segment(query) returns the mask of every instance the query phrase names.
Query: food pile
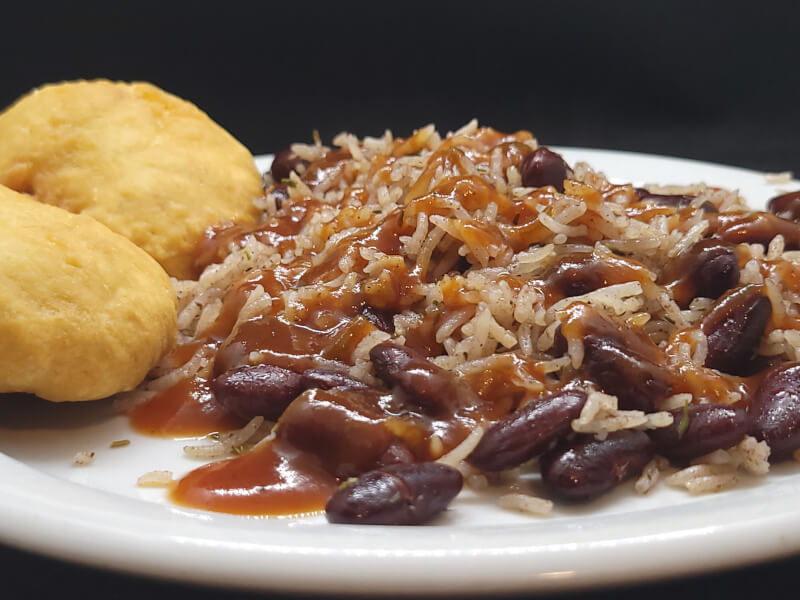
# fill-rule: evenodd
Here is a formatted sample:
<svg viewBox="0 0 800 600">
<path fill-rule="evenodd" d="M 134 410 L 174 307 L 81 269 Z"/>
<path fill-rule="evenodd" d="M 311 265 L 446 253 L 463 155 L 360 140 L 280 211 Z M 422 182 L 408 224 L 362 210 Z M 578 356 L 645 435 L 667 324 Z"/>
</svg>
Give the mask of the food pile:
<svg viewBox="0 0 800 600">
<path fill-rule="evenodd" d="M 503 506 L 545 515 L 556 501 L 588 501 L 633 478 L 637 492 L 647 493 L 661 477 L 696 494 L 734 486 L 739 471 L 764 475 L 772 462 L 789 458 L 800 448 L 800 193 L 773 198 L 769 212 L 751 212 L 737 193 L 701 184 L 683 187 L 615 185 L 583 163 L 570 165 L 523 130 L 508 135 L 472 123 L 443 138 L 429 125 L 406 138 L 337 136 L 330 147 L 318 140 L 279 151 L 256 193 L 242 157 L 216 151 L 222 137 L 208 133 L 210 152 L 185 142 L 186 127 L 165 128 L 191 154 L 180 168 L 170 163 L 161 174 L 142 169 L 148 189 L 116 182 L 91 197 L 125 199 L 160 189 L 152 203 L 167 203 L 174 212 L 146 212 L 154 244 L 140 243 L 142 212 L 103 208 L 91 214 L 149 251 L 172 275 L 177 297 L 177 343 L 134 392 L 120 395 L 137 430 L 156 435 L 209 437 L 185 450 L 210 462 L 170 485 L 171 500 L 192 507 L 239 514 L 294 515 L 324 511 L 332 523 L 414 524 L 432 520 L 467 484 L 476 489 L 514 482 L 514 491 L 500 498 Z M 0 180 L 43 201 L 80 212 L 89 205 L 62 182 L 73 169 L 38 158 L 30 166 L 0 169 Z M 199 153 L 235 162 L 194 195 L 185 192 L 186 172 Z M 60 137 L 51 131 L 46 144 L 32 141 L 15 155 L 43 157 Z M 196 239 L 188 249 L 180 215 L 183 211 Z M 93 149 L 86 165 L 105 163 Z"/>
</svg>

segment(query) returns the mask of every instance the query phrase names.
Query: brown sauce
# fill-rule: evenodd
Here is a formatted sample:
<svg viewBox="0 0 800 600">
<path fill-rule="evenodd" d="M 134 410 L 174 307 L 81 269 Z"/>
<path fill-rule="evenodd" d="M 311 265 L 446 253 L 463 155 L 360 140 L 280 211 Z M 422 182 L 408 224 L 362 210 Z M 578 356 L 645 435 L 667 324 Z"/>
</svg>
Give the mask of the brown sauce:
<svg viewBox="0 0 800 600">
<path fill-rule="evenodd" d="M 229 246 L 239 244 L 247 235 L 254 235 L 258 240 L 266 245 L 274 247 L 282 251 L 293 243 L 294 236 L 298 234 L 309 217 L 319 206 L 319 202 L 313 199 L 308 199 L 295 202 L 281 210 L 280 217 L 271 217 L 264 222 L 256 225 L 236 224 L 226 224 L 209 228 L 195 249 L 193 261 L 193 266 L 197 276 L 209 265 L 222 262 L 229 252 Z"/>
<path fill-rule="evenodd" d="M 175 504 L 217 512 L 247 515 L 280 516 L 299 515 L 321 512 L 324 508 L 326 500 L 338 485 L 338 480 L 322 468 L 314 456 L 297 450 L 285 444 L 266 442 L 245 455 L 227 460 L 209 464 L 194 470 L 179 481 L 169 494 Z"/>
<path fill-rule="evenodd" d="M 133 409 L 129 415 L 131 424 L 136 431 L 143 434 L 161 437 L 193 437 L 206 435 L 214 432 L 227 431 L 243 426 L 244 423 L 217 403 L 207 381 L 199 378 L 183 379 L 173 386 L 158 393 L 147 401 Z"/>
</svg>

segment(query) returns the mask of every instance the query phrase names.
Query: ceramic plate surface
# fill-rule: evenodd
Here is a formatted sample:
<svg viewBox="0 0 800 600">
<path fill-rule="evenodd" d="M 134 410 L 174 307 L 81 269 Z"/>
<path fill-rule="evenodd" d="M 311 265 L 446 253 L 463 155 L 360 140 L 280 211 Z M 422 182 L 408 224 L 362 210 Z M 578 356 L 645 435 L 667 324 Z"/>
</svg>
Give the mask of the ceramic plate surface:
<svg viewBox="0 0 800 600">
<path fill-rule="evenodd" d="M 500 510 L 492 498 L 465 491 L 437 523 L 423 527 L 331 526 L 321 517 L 302 519 L 259 519 L 201 512 L 166 504 L 163 490 L 137 488 L 136 477 L 150 470 L 169 469 L 179 476 L 200 464 L 181 455 L 186 441 L 153 439 L 132 433 L 124 416 L 115 415 L 109 402 L 56 406 L 41 401 L 5 399 L 0 406 L 0 542 L 67 560 L 139 574 L 202 584 L 325 593 L 404 593 L 408 594 L 538 592 L 648 580 L 733 566 L 800 552 L 800 464 L 779 465 L 767 478 L 747 480 L 734 490 L 711 496 L 694 497 L 661 485 L 645 498 L 635 496 L 630 483 L 586 507 L 557 507 L 550 518 L 538 519 Z M 798 189 L 800 184 L 768 185 L 763 173 L 672 158 L 609 151 L 562 148 L 568 163 L 585 160 L 617 182 L 687 184 L 701 181 L 740 190 L 753 207 L 763 207 L 767 199 L 783 191 Z M 78 450 L 93 450 L 97 457 L 90 467 L 74 467 L 71 460 Z M 128 438 L 130 445 L 110 449 L 111 441 Z M 269 157 L 259 158 L 261 168 L 269 164 Z"/>
</svg>

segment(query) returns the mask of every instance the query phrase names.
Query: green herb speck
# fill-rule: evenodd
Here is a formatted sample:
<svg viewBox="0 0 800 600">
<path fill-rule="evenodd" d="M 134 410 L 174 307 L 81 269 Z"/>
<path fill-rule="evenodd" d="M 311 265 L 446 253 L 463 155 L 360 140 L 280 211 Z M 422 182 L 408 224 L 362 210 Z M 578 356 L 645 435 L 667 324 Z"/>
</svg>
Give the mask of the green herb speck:
<svg viewBox="0 0 800 600">
<path fill-rule="evenodd" d="M 687 400 L 684 405 L 682 415 L 677 429 L 678 435 L 678 439 L 680 440 L 688 429 L 690 423 L 689 408 L 689 403 Z"/>
<path fill-rule="evenodd" d="M 357 478 L 355 477 L 350 477 L 342 482 L 339 486 L 340 490 L 348 488 L 355 484 L 357 482 Z"/>
</svg>

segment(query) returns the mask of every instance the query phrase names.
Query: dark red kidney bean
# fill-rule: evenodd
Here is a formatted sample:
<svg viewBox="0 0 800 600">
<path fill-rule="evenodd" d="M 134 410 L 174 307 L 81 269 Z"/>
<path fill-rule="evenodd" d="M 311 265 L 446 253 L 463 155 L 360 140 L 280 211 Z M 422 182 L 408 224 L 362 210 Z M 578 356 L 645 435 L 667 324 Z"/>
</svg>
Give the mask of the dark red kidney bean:
<svg viewBox="0 0 800 600">
<path fill-rule="evenodd" d="M 672 394 L 672 388 L 667 371 L 625 346 L 618 340 L 591 333 L 585 335 L 583 340 L 584 348 L 583 370 L 607 393 L 618 396 L 620 408 L 627 410 L 634 409 L 652 413 L 656 402 L 665 398 Z"/>
<path fill-rule="evenodd" d="M 384 452 L 379 459 L 379 464 L 382 466 L 386 466 L 394 464 L 402 464 L 413 463 L 415 460 L 415 456 L 406 444 L 398 440 L 394 440 Z"/>
<path fill-rule="evenodd" d="M 369 387 L 365 383 L 342 372 L 326 369 L 308 369 L 302 373 L 302 386 L 304 390 L 316 388 L 325 390 L 337 387 L 341 387 L 355 389 L 363 389 Z"/>
<path fill-rule="evenodd" d="M 788 219 L 796 222 L 800 220 L 800 191 L 796 191 L 776 196 L 769 200 L 767 205 L 770 212 L 782 218 Z"/>
<path fill-rule="evenodd" d="M 685 409 L 677 409 L 670 411 L 674 419 L 670 426 L 652 430 L 648 433 L 655 444 L 658 453 L 675 460 L 688 460 L 721 449 L 729 448 L 739 443 L 751 430 L 752 422 L 744 408 L 718 403 L 692 404 Z"/>
<path fill-rule="evenodd" d="M 700 204 L 699 208 L 707 213 L 718 213 L 719 211 L 715 205 L 709 201 L 705 201 Z"/>
<path fill-rule="evenodd" d="M 608 285 L 609 268 L 606 264 L 589 253 L 576 253 L 562 256 L 546 276 L 546 283 L 547 287 L 559 292 L 565 297 L 570 297 L 582 295 Z"/>
<path fill-rule="evenodd" d="M 553 340 L 553 344 L 550 349 L 550 353 L 555 357 L 560 357 L 567 353 L 568 347 L 568 343 L 561 330 L 561 324 L 556 329 Z"/>
<path fill-rule="evenodd" d="M 422 354 L 408 347 L 388 342 L 384 342 L 373 347 L 369 353 L 375 375 L 390 387 L 398 387 L 402 390 L 403 400 L 410 402 L 430 414 L 440 414 L 453 411 L 455 407 L 475 405 L 480 401 L 469 386 L 460 381 L 451 373 L 442 369 L 431 362 Z"/>
<path fill-rule="evenodd" d="M 376 308 L 368 304 L 364 304 L 360 309 L 360 313 L 377 328 L 393 335 L 395 330 L 394 325 L 393 315 L 392 311 Z"/>
<path fill-rule="evenodd" d="M 779 217 L 767 212 L 748 212 L 746 213 L 724 213 L 709 216 L 709 233 L 718 238 L 723 239 L 734 244 L 745 243 L 758 243 L 766 246 L 778 234 L 783 236 L 786 248 L 790 250 L 800 249 L 800 224 Z"/>
<path fill-rule="evenodd" d="M 696 296 L 716 299 L 730 289 L 738 285 L 740 274 L 737 257 L 733 251 L 729 250 L 716 255 L 705 258 L 694 273 L 696 289 Z"/>
<path fill-rule="evenodd" d="M 286 369 L 268 364 L 251 365 L 226 371 L 214 379 L 212 387 L 217 401 L 226 408 L 242 418 L 249 419 L 255 416 L 262 416 L 269 420 L 277 420 L 286 408 L 304 389 L 302 375 Z"/>
<path fill-rule="evenodd" d="M 376 376 L 390 386 L 397 384 L 399 378 L 406 369 L 412 364 L 420 360 L 426 360 L 421 354 L 408 347 L 388 342 L 384 342 L 373 347 L 370 352 L 370 357 Z"/>
<path fill-rule="evenodd" d="M 544 147 L 540 147 L 526 156 L 521 165 L 521 174 L 523 186 L 528 187 L 554 186 L 560 193 L 564 191 L 564 180 L 568 178 L 571 169 L 560 155 Z"/>
<path fill-rule="evenodd" d="M 428 522 L 442 512 L 461 490 L 463 479 L 458 470 L 439 463 L 415 463 L 390 465 L 361 475 L 354 484 L 343 486 L 332 495 L 326 504 L 326 517 L 330 523 L 384 525 L 414 525 Z"/>
<path fill-rule="evenodd" d="M 650 201 L 663 206 L 670 206 L 679 209 L 685 208 L 689 206 L 695 198 L 695 196 L 685 195 L 672 195 L 652 193 L 643 188 L 633 188 L 640 201 Z M 713 213 L 718 213 L 717 207 L 709 201 L 704 201 L 699 208 L 706 212 Z"/>
<path fill-rule="evenodd" d="M 485 471 L 498 471 L 516 466 L 544 452 L 555 442 L 571 431 L 571 422 L 579 416 L 588 396 L 582 390 L 566 388 L 544 396 L 531 402 L 518 411 L 492 424 L 486 431 L 478 444 L 468 458 L 469 463 Z"/>
<path fill-rule="evenodd" d="M 800 446 L 800 362 L 793 362 L 778 365 L 769 370 L 764 376 L 756 392 L 750 401 L 749 412 L 754 424 L 753 433 L 758 439 L 766 442 L 771 448 L 770 458 L 778 460 L 789 458 Z"/>
<path fill-rule="evenodd" d="M 295 171 L 301 175 L 309 164 L 306 160 L 302 159 L 289 149 L 285 149 L 275 154 L 271 167 L 271 173 L 274 181 L 277 183 L 289 178 L 291 171 Z"/>
<path fill-rule="evenodd" d="M 570 500 L 591 500 L 609 491 L 627 478 L 639 475 L 644 467 L 654 457 L 654 446 L 648 435 L 641 431 L 633 430 L 624 430 L 610 434 L 604 441 L 598 441 L 592 436 L 578 436 L 574 440 L 562 443 L 542 456 L 539 461 L 542 479 L 557 495 Z"/>
<path fill-rule="evenodd" d="M 742 371 L 754 354 L 771 314 L 771 305 L 768 299 L 763 296 L 763 285 L 748 285 L 723 297 L 706 316 L 702 322 L 701 327 L 707 338 L 708 350 L 705 366 L 716 369 L 722 372 L 736 375 Z"/>
<path fill-rule="evenodd" d="M 739 283 L 740 274 L 738 259 L 731 244 L 717 239 L 705 239 L 696 243 L 687 251 L 674 258 L 665 266 L 659 279 L 659 283 L 668 285 L 675 301 L 684 309 L 695 297 L 702 297 L 716 299 Z"/>
<path fill-rule="evenodd" d="M 314 389 L 302 394 L 289 404 L 278 423 L 276 434 L 277 439 L 306 454 L 317 458 L 324 469 L 337 477 L 344 478 L 352 477 L 379 467 L 381 457 L 397 437 L 386 425 L 387 412 L 386 406 L 391 400 L 391 396 L 374 388 L 352 389 L 338 387 L 328 390 Z"/>
<path fill-rule="evenodd" d="M 743 377 L 749 377 L 763 374 L 768 370 L 776 365 L 784 363 L 786 359 L 780 355 L 774 356 L 770 356 L 754 355 L 751 360 L 747 362 L 739 372 L 738 376 Z"/>
</svg>

